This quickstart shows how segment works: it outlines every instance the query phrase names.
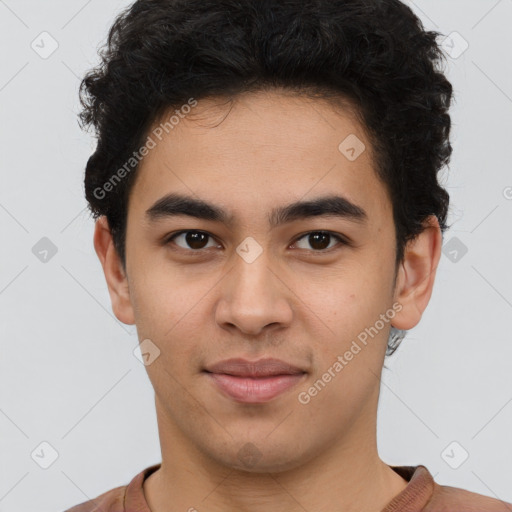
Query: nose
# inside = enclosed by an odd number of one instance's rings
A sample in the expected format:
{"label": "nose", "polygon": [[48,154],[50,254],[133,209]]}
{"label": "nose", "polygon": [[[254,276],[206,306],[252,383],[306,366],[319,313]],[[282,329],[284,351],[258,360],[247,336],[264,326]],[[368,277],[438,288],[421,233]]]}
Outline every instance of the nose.
{"label": "nose", "polygon": [[265,329],[278,329],[290,325],[293,315],[292,303],[293,299],[293,294],[286,282],[279,274],[269,257],[266,250],[257,259],[249,263],[237,255],[235,259],[234,267],[227,274],[221,282],[221,296],[218,302],[215,314],[217,324],[226,329],[237,329],[247,335],[259,336]]}

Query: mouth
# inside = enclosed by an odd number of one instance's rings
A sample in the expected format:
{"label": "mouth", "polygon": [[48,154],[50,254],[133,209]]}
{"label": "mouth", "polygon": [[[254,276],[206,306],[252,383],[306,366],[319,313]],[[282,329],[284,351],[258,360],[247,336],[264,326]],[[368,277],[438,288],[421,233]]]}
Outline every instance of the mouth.
{"label": "mouth", "polygon": [[225,396],[240,403],[262,403],[270,401],[295,386],[308,374],[298,367],[277,359],[269,358],[253,362],[243,359],[232,359],[220,362],[203,370],[218,390]]}

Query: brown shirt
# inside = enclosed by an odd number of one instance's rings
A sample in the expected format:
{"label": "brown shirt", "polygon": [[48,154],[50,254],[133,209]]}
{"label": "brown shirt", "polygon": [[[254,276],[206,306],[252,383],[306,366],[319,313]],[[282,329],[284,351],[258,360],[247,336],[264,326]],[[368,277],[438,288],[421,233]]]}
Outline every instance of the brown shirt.
{"label": "brown shirt", "polygon": [[[389,466],[409,483],[407,487],[390,501],[381,512],[512,512],[512,504],[461,489],[437,484],[426,467],[422,465],[416,466]],[[64,512],[151,512],[144,495],[143,488],[143,482],[148,476],[159,468],[161,464],[156,464],[145,469],[135,476],[128,485],[118,487],[104,493],[93,500],[87,501]]]}

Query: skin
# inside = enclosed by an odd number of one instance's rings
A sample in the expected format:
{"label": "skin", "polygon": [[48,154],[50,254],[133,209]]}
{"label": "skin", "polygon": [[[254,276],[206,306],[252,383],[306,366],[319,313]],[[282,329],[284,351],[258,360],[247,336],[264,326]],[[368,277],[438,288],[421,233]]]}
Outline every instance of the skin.
{"label": "skin", "polygon": [[[121,322],[137,325],[139,340],[149,339],[160,349],[160,356],[146,368],[154,389],[163,466],[144,482],[144,492],[152,512],[186,511],[192,508],[212,512],[379,511],[408,484],[378,457],[376,426],[381,373],[390,326],[408,330],[418,324],[431,296],[441,249],[441,234],[436,217],[428,218],[423,232],[408,245],[395,282],[395,232],[391,203],[385,187],[375,174],[370,143],[362,126],[346,112],[326,101],[273,91],[240,94],[230,109],[214,98],[200,100],[197,107],[158,143],[142,161],[129,199],[126,246],[126,272],[118,259],[105,217],[97,219],[94,237],[95,248],[104,270],[114,313]],[[222,395],[202,370],[205,366],[235,356],[252,360],[274,356],[303,368],[307,373],[298,385],[264,404],[242,404]],[[367,223],[329,215],[301,219],[270,229],[267,216],[274,207],[336,193],[366,210]],[[232,225],[180,215],[149,222],[145,212],[161,197],[173,191],[214,203],[232,215]],[[299,402],[298,394],[309,389],[370,325],[395,304],[402,308],[307,405]],[[164,237],[184,229],[209,232],[199,256],[182,235],[165,246]],[[367,148],[355,161],[349,161],[337,148],[348,134],[355,134]],[[318,249],[306,234],[323,229],[350,238],[351,245],[340,245],[336,238],[327,239],[328,249]],[[248,264],[235,250],[247,236],[255,239],[263,251],[256,260]],[[240,456],[249,442],[259,455],[252,461]]]}

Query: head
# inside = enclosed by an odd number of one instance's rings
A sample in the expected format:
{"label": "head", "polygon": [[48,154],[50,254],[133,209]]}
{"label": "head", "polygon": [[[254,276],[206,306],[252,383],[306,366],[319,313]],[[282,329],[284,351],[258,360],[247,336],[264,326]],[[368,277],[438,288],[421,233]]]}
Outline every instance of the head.
{"label": "head", "polygon": [[[438,66],[443,57],[434,32],[426,32],[410,8],[397,0],[256,1],[252,0],[138,0],[118,17],[110,31],[100,65],[86,76],[81,85],[82,125],[95,127],[98,146],[86,165],[85,190],[91,211],[96,219],[95,246],[104,268],[114,311],[122,322],[136,324],[140,340],[149,339],[161,352],[148,369],[162,413],[172,427],[213,457],[234,459],[248,441],[262,448],[262,468],[285,468],[306,459],[375,410],[382,361],[397,348],[388,344],[391,327],[405,331],[417,325],[430,298],[450,201],[437,176],[451,155],[449,107],[453,89]],[[222,359],[244,357],[253,360],[266,356],[282,358],[305,371],[302,386],[265,404],[259,424],[250,422],[255,410],[222,397],[206,380],[205,367]],[[293,422],[267,439],[283,402],[295,413]],[[309,425],[306,438],[292,429]],[[209,403],[217,421],[204,411]],[[345,364],[336,358],[346,353]]]}

